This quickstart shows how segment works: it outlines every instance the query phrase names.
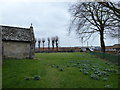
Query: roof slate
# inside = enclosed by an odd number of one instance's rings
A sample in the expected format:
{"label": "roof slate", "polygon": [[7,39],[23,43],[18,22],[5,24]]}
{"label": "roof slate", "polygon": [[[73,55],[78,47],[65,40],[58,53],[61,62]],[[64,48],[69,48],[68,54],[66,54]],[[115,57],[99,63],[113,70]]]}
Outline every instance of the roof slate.
{"label": "roof slate", "polygon": [[20,41],[33,41],[34,39],[34,37],[32,37],[32,33],[33,34],[30,29],[31,28],[22,28],[18,27],[4,26],[0,26],[0,28],[2,31],[2,38],[3,42],[5,40]]}

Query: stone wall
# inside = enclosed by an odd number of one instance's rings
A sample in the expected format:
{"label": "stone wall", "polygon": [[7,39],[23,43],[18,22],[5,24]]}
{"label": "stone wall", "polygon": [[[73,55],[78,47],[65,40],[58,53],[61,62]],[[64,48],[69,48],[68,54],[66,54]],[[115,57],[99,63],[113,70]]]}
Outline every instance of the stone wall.
{"label": "stone wall", "polygon": [[30,43],[30,49],[31,47],[30,52],[30,57],[31,59],[34,58],[35,54],[34,55],[35,51],[35,39],[33,29],[32,25],[30,28],[31,38],[32,36],[32,41]]}
{"label": "stone wall", "polygon": [[6,58],[4,59],[9,58],[14,58],[21,59],[26,58],[30,58],[30,43],[24,42],[19,42],[7,41],[3,41],[2,45],[3,44],[2,46],[4,47],[2,47],[3,51],[3,58]]}
{"label": "stone wall", "polygon": [[0,89],[2,90],[2,31],[0,26]]}
{"label": "stone wall", "polygon": [[[0,29],[0,65],[2,62],[2,29]],[[1,28],[1,27],[0,26],[0,28]]]}

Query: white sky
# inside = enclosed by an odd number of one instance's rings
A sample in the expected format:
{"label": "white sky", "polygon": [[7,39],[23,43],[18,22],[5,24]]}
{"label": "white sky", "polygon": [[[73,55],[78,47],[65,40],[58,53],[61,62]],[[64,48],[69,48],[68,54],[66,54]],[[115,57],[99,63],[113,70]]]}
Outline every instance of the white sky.
{"label": "white sky", "polygon": [[[67,0],[56,0],[58,1],[53,0],[47,1],[49,0],[42,0],[44,1],[38,0],[0,0],[0,25],[4,25],[22,27],[30,27],[31,22],[32,23],[34,28],[35,37],[38,39],[39,38],[44,38],[46,39],[45,46],[47,46],[47,38],[50,37],[58,36],[60,40],[59,46],[63,47],[66,46],[72,47],[76,46],[80,46],[82,45],[80,41],[75,34],[75,32],[72,32],[70,36],[66,35],[68,34],[68,30],[70,18],[70,14],[68,11],[69,7],[72,3],[72,2],[68,2],[69,0],[66,2],[62,2]],[[88,42],[88,44],[94,46],[99,46],[100,44],[99,39],[99,35],[94,35],[94,40],[92,37]],[[112,45],[118,43],[118,40],[113,39],[108,37],[106,37],[105,41],[106,45]],[[84,45],[85,47],[87,44],[87,42],[85,42]],[[74,2],[76,0],[71,0]]]}

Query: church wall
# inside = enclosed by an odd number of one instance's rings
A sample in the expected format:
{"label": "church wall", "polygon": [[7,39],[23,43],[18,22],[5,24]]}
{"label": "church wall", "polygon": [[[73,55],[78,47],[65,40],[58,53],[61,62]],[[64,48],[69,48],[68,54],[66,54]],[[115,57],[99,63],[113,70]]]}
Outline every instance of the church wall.
{"label": "church wall", "polygon": [[[0,65],[2,61],[2,30],[0,29]],[[0,27],[1,28],[1,27]]]}
{"label": "church wall", "polygon": [[30,58],[30,43],[26,42],[19,42],[7,41],[3,41],[2,45],[3,43],[2,47],[3,53],[3,58],[6,58],[4,59],[9,58],[21,59],[26,58]]}

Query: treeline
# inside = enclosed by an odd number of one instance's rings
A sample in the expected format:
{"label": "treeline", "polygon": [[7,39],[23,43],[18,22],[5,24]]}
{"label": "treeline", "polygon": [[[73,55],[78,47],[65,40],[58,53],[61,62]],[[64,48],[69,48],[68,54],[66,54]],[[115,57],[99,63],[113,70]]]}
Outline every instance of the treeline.
{"label": "treeline", "polygon": [[[57,36],[50,38],[49,36],[46,40],[45,38],[39,39],[41,38],[36,39],[36,43],[38,43],[38,49],[43,48],[44,51],[45,43],[46,41],[48,44],[48,51],[50,48],[50,43],[52,46],[53,51],[56,45],[56,51],[58,51],[58,44],[59,40],[58,36]],[[41,47],[41,45],[42,45],[42,46]]]}

